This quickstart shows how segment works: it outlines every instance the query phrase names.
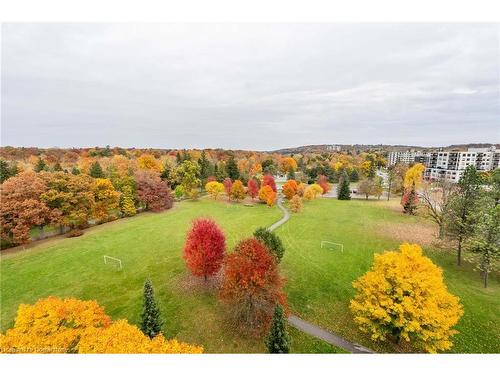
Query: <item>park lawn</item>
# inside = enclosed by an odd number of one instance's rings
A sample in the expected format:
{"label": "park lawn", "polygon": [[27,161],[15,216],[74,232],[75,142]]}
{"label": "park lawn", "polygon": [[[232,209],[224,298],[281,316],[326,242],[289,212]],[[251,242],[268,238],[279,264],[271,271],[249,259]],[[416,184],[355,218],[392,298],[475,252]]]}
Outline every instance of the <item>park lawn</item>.
{"label": "park lawn", "polygon": [[[1,279],[1,332],[11,327],[19,303],[33,303],[39,298],[51,295],[97,300],[114,319],[125,318],[135,324],[139,324],[142,301],[142,284],[147,277],[152,279],[165,323],[164,329],[167,336],[204,346],[206,352],[265,352],[264,341],[246,338],[228,328],[214,292],[207,291],[188,278],[181,253],[186,231],[192,219],[201,215],[214,217],[225,231],[229,250],[240,239],[250,235],[256,227],[269,225],[281,217],[281,211],[258,204],[252,207],[203,199],[197,202],[182,201],[173,209],[160,214],[147,213],[92,228],[79,238],[54,238],[41,243],[29,250],[12,254],[5,252],[0,262]],[[398,351],[394,346],[374,344],[354,326],[347,304],[354,293],[351,282],[369,269],[375,252],[396,248],[401,241],[384,228],[404,227],[413,229],[401,232],[412,234],[416,225],[429,226],[423,218],[403,216],[384,201],[341,201],[324,198],[305,203],[303,213],[293,215],[278,231],[287,249],[281,267],[288,281],[286,287],[292,312],[325,328],[379,351]],[[454,255],[426,246],[426,253],[445,270],[445,280],[451,291],[460,297],[466,312],[457,328],[460,332],[455,338],[454,352],[498,352],[499,280],[493,276],[489,290],[482,289],[479,275],[468,265],[459,270],[454,264]],[[292,353],[330,353],[343,351],[291,328]],[[103,264],[102,255],[110,255],[121,259],[124,267],[122,271]],[[344,252],[320,248],[321,239],[344,243]]]}
{"label": "park lawn", "polygon": [[[261,340],[243,339],[240,334],[231,332],[221,318],[220,307],[215,293],[193,289],[187,281],[185,265],[181,255],[186,233],[191,221],[198,216],[211,216],[221,225],[226,235],[228,248],[232,249],[238,240],[250,236],[257,227],[270,225],[281,217],[281,210],[263,205],[248,206],[202,199],[196,202],[185,201],[177,204],[173,209],[160,214],[146,213],[91,228],[83,236],[75,238],[53,238],[26,251],[11,254],[7,251],[0,261],[1,279],[1,332],[11,327],[19,304],[30,303],[47,296],[74,297],[81,299],[95,299],[113,319],[126,318],[132,323],[139,324],[142,305],[142,289],[145,278],[152,278],[157,298],[165,322],[164,329],[167,336],[204,346],[207,352],[263,352],[265,348]],[[103,263],[103,254],[122,259],[123,269],[119,270],[112,265]]]}
{"label": "park lawn", "polygon": [[[371,266],[374,253],[397,248],[405,237],[410,243],[421,237],[415,232],[415,228],[421,227],[423,233],[427,233],[430,224],[425,218],[405,216],[396,210],[394,202],[354,200],[350,201],[323,198],[310,202],[306,202],[301,213],[292,215],[291,219],[276,231],[283,240],[286,250],[282,265],[287,282],[286,289],[291,310],[299,316],[347,338],[381,352],[391,352],[401,350],[390,343],[374,344],[366,335],[359,332],[354,323],[348,305],[355,292],[352,286],[352,281],[366,272]],[[455,253],[448,251],[438,250],[434,245],[427,243],[424,247],[425,254],[443,268],[445,281],[451,292],[460,297],[465,313],[456,328],[460,333],[454,336],[453,352],[481,352],[500,353],[500,284],[498,275],[492,276],[489,289],[484,289],[479,275],[469,263],[459,268],[455,264]],[[345,250],[320,248],[320,240],[342,243]],[[391,227],[402,227],[397,239],[388,234]]]}

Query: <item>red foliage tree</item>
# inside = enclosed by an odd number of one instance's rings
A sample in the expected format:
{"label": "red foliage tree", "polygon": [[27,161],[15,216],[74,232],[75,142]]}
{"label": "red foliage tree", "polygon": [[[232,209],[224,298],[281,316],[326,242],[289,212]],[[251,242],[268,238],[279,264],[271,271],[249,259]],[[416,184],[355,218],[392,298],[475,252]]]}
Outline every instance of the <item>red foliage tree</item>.
{"label": "red foliage tree", "polygon": [[210,276],[218,272],[222,265],[225,253],[225,238],[224,234],[217,224],[213,220],[205,218],[199,218],[194,221],[191,228],[188,232],[183,255],[187,266],[194,276],[204,276],[205,280]]}
{"label": "red foliage tree", "polygon": [[234,251],[226,257],[224,264],[224,278],[220,298],[230,307],[235,322],[239,324],[241,328],[248,329],[251,333],[259,334],[266,332],[273,314],[274,307],[278,304],[286,305],[286,298],[282,291],[284,281],[279,274],[276,259],[262,243],[256,239],[246,239],[238,243]]}
{"label": "red foliage tree", "polygon": [[329,183],[328,182],[327,178],[325,175],[321,175],[318,179],[317,184],[323,189],[323,193],[321,194],[325,194],[330,191],[331,187]]}
{"label": "red foliage tree", "polygon": [[10,178],[1,185],[0,196],[1,203],[0,208],[0,218],[1,238],[13,244],[20,244],[30,242],[30,229],[36,226],[42,227],[50,223],[54,224],[59,222],[61,217],[61,212],[57,209],[53,209],[41,200],[41,195],[48,189],[45,183],[37,174],[30,172],[26,172]]}
{"label": "red foliage tree", "polygon": [[270,186],[275,193],[277,190],[275,181],[273,176],[268,174],[263,176],[262,186]]}
{"label": "red foliage tree", "polygon": [[216,177],[212,175],[210,176],[208,176],[207,179],[207,183],[209,182],[216,181]]}
{"label": "red foliage tree", "polygon": [[256,196],[257,198],[259,187],[258,182],[254,179],[252,178],[248,181],[247,186],[247,191],[248,195],[253,199],[251,200],[255,199]]}
{"label": "red foliage tree", "polygon": [[228,177],[224,179],[223,183],[225,191],[228,197],[229,200],[233,183],[231,179],[231,178]]}
{"label": "red foliage tree", "polygon": [[158,173],[147,170],[139,171],[135,174],[135,179],[137,186],[137,196],[139,201],[145,206],[146,210],[150,210],[154,212],[157,212],[169,209],[173,206],[173,198],[170,190],[166,182],[161,179]]}

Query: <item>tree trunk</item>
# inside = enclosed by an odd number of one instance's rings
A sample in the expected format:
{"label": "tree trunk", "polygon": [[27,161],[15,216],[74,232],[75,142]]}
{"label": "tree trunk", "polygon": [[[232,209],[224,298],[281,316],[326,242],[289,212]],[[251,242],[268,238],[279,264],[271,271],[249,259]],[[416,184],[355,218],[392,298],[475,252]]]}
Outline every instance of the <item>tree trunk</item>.
{"label": "tree trunk", "polygon": [[488,275],[489,273],[485,271],[484,272],[483,276],[484,288],[487,288],[488,286]]}
{"label": "tree trunk", "polygon": [[207,276],[208,275],[204,274],[204,281],[207,282]]}
{"label": "tree trunk", "polygon": [[443,238],[444,234],[444,227],[443,223],[438,223],[439,227],[438,238],[441,239]]}
{"label": "tree trunk", "polygon": [[40,225],[39,227],[40,231],[39,238],[40,240],[45,238],[44,227],[44,225]]}
{"label": "tree trunk", "polygon": [[462,243],[462,239],[460,235],[458,242],[457,257],[457,265],[460,266],[461,266],[461,261]]}

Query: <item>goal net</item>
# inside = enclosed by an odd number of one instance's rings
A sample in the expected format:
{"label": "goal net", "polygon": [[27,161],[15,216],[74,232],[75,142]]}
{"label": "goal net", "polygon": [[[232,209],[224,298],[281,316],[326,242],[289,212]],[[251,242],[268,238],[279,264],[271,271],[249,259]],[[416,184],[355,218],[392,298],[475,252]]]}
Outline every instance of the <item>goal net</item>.
{"label": "goal net", "polygon": [[321,241],[321,248],[335,249],[339,249],[342,253],[344,248],[343,244],[329,241]]}
{"label": "goal net", "polygon": [[111,264],[118,268],[118,269],[122,269],[122,263],[120,259],[113,257],[105,255],[103,256],[104,262],[104,264]]}

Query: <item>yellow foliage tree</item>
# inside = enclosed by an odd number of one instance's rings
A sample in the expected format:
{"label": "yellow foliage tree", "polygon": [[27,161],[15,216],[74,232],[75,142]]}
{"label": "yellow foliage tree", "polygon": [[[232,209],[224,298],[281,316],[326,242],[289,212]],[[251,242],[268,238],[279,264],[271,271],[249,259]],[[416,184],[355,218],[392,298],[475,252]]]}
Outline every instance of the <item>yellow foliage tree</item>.
{"label": "yellow foliage tree", "polygon": [[137,164],[140,169],[147,170],[152,170],[159,173],[162,171],[162,167],[160,161],[156,159],[153,155],[146,153],[140,156],[137,160]]}
{"label": "yellow foliage tree", "polygon": [[240,180],[236,180],[232,185],[230,193],[231,200],[232,199],[236,201],[239,201],[244,199],[246,195],[245,189],[243,184]]}
{"label": "yellow foliage tree", "polygon": [[361,331],[369,333],[373,341],[383,341],[391,337],[399,343],[402,340],[409,342],[417,349],[433,353],[450,349],[452,345],[450,337],[458,332],[453,329],[464,312],[457,297],[448,292],[447,288],[443,281],[442,270],[429,259],[422,254],[422,250],[419,245],[404,243],[399,247],[399,251],[387,251],[382,254],[376,254],[373,266],[370,271],[353,282],[353,286],[357,290],[357,294],[350,304],[350,308]]}
{"label": "yellow foliage tree", "polygon": [[421,185],[423,173],[425,169],[424,165],[420,163],[417,163],[406,171],[403,184],[405,188],[410,188],[408,187],[415,186],[416,189],[417,188]]}
{"label": "yellow foliage tree", "polygon": [[136,327],[130,324],[125,320],[119,320],[113,323],[96,301],[83,301],[72,298],[62,300],[55,297],[49,297],[40,300],[33,305],[23,304],[19,306],[17,317],[13,328],[8,330],[5,335],[0,335],[0,352],[5,353],[203,353],[202,347],[181,343],[176,340],[166,340],[161,333],[151,340]]}
{"label": "yellow foliage tree", "polygon": [[94,180],[93,186],[93,190],[95,202],[95,217],[100,221],[106,221],[110,217],[110,213],[114,210],[118,209],[120,201],[120,193],[116,191],[109,179],[98,178]]}
{"label": "yellow foliage tree", "polygon": [[205,186],[206,191],[215,199],[213,200],[217,200],[217,197],[224,192],[224,186],[222,183],[215,181],[209,181]]}
{"label": "yellow foliage tree", "polygon": [[300,196],[296,195],[294,195],[291,199],[289,203],[291,211],[294,213],[299,213],[302,209],[302,199]]}
{"label": "yellow foliage tree", "polygon": [[291,157],[286,157],[282,159],[281,164],[281,170],[285,173],[295,171],[297,170],[297,163],[295,159]]}

